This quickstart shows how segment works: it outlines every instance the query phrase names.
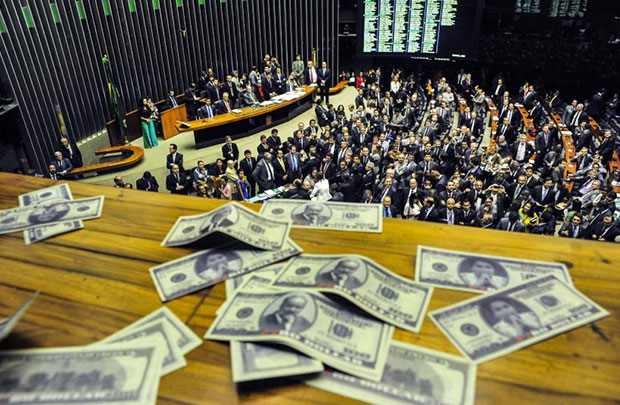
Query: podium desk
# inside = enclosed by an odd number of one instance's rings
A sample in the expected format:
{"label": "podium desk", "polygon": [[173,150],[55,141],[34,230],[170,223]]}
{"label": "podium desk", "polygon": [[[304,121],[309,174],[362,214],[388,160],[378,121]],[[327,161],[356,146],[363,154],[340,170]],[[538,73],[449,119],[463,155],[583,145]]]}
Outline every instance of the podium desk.
{"label": "podium desk", "polygon": [[[193,253],[188,247],[164,248],[159,244],[180,215],[194,215],[221,206],[226,201],[116,188],[69,181],[75,199],[105,194],[102,218],[84,221],[84,228],[25,247],[21,231],[0,236],[0,253],[2,264],[0,275],[0,319],[7,316],[35,291],[42,291],[3,344],[2,350],[66,346],[89,345],[111,334],[162,306],[148,271],[150,267]],[[292,229],[290,237],[308,253],[325,254],[362,254],[405,277],[413,279],[417,244],[441,248],[529,259],[562,262],[568,267],[576,288],[609,311],[611,316],[478,366],[475,404],[617,404],[620,392],[620,248],[618,244],[515,233],[385,218],[382,234],[375,234],[306,229]],[[291,381],[260,381],[251,386],[237,386],[232,382],[229,347],[226,342],[207,341],[187,355],[187,367],[163,377],[160,382],[158,404],[351,404],[359,402]],[[222,283],[164,304],[201,337],[213,322],[216,311],[226,298],[225,287]],[[0,209],[17,207],[17,195],[59,183],[45,179],[0,173]],[[457,355],[458,351],[427,316],[419,334],[396,329],[394,339]],[[476,296],[472,293],[435,288],[429,306],[430,311]],[[258,210],[260,205],[247,204],[251,209]]]}

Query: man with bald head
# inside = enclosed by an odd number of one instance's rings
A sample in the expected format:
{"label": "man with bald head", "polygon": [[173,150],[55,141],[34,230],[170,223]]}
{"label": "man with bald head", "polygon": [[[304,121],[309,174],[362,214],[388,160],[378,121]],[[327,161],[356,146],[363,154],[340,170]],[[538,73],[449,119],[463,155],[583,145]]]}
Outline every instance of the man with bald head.
{"label": "man with bald head", "polygon": [[361,286],[362,282],[354,275],[360,268],[362,264],[358,261],[353,259],[343,259],[336,264],[335,268],[329,271],[320,273],[316,276],[316,282],[321,285],[338,287],[344,289],[354,289]]}
{"label": "man with bald head", "polygon": [[282,331],[294,333],[299,333],[307,329],[311,326],[311,322],[300,314],[306,307],[308,303],[308,299],[306,295],[302,294],[291,294],[283,300],[278,310],[263,317],[259,322],[259,328],[263,331],[277,332]]}

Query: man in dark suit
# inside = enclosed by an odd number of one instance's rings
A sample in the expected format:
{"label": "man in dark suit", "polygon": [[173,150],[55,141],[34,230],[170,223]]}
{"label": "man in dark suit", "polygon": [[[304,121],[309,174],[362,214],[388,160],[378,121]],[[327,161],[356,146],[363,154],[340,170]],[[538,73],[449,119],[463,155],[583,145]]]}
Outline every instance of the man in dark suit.
{"label": "man in dark suit", "polygon": [[551,205],[554,205],[555,195],[553,191],[553,180],[550,178],[546,178],[543,184],[535,187],[532,192],[532,197],[538,206],[543,207]]}
{"label": "man in dark suit", "polygon": [[74,168],[78,168],[83,166],[82,156],[77,146],[74,142],[70,142],[67,137],[62,137],[58,149],[63,155],[63,157],[69,159],[73,167]]}
{"label": "man in dark suit", "polygon": [[575,213],[570,222],[563,223],[558,233],[560,237],[565,237],[569,238],[582,239],[585,237],[585,228],[581,224],[583,219],[580,213]]}
{"label": "man in dark suit", "polygon": [[240,169],[243,170],[250,184],[251,192],[250,196],[255,196],[256,182],[252,175],[254,169],[257,165],[257,161],[256,158],[252,157],[252,154],[250,150],[244,150],[244,157],[239,163]]}
{"label": "man in dark suit", "polygon": [[475,111],[471,113],[471,119],[468,127],[470,131],[472,137],[479,138],[481,134],[483,129],[483,125],[482,120],[478,117],[476,112]]}
{"label": "man in dark suit", "polygon": [[270,136],[267,139],[267,144],[268,144],[270,148],[270,152],[274,155],[281,146],[281,139],[278,134],[278,130],[276,128],[272,128]]}
{"label": "man in dark suit", "polygon": [[503,112],[500,116],[500,119],[508,118],[509,123],[513,128],[517,129],[520,125],[522,117],[521,118],[521,113],[517,110],[516,110],[514,105],[513,103],[509,103],[507,110]]}
{"label": "man in dark suit", "polygon": [[222,99],[218,101],[215,105],[217,112],[218,115],[224,114],[232,112],[232,110],[234,106],[227,92],[222,93]]}
{"label": "man in dark suit", "polygon": [[458,221],[459,224],[465,226],[470,226],[479,227],[480,225],[478,217],[476,213],[472,208],[470,200],[463,200],[459,218]]}
{"label": "man in dark suit", "polygon": [[329,104],[329,93],[331,78],[331,69],[327,68],[327,64],[324,60],[321,67],[318,72],[318,82],[319,86],[318,88],[320,92],[321,102],[322,104],[324,99],[327,104]]}
{"label": "man in dark suit", "polygon": [[155,177],[153,177],[149,171],[145,171],[142,177],[136,181],[136,188],[139,190],[149,191],[154,192],[158,192],[159,186],[157,181]]}
{"label": "man in dark suit", "polygon": [[532,108],[538,96],[537,92],[534,90],[534,86],[529,84],[528,89],[524,91],[523,98],[523,103],[524,105],[528,110]]}
{"label": "man in dark suit", "polygon": [[603,118],[603,114],[605,110],[605,102],[603,98],[605,92],[604,88],[595,94],[591,99],[588,109],[588,113],[596,120],[599,121]]}
{"label": "man in dark suit", "polygon": [[302,164],[301,160],[301,156],[294,144],[289,147],[290,152],[286,154],[285,158],[287,171],[287,183],[292,183],[296,179],[302,178],[302,173],[301,168]]}
{"label": "man in dark suit", "polygon": [[265,79],[261,81],[261,84],[264,97],[265,100],[269,100],[277,95],[276,86],[275,82],[273,80],[271,72],[270,71],[265,73]]}
{"label": "man in dark suit", "polygon": [[166,100],[166,109],[169,109],[174,108],[179,106],[179,103],[176,96],[175,95],[174,90],[171,89],[166,97],[165,102]]}
{"label": "man in dark suit", "polygon": [[607,129],[604,133],[604,137],[599,146],[598,153],[600,155],[603,165],[607,166],[611,160],[613,156],[614,148],[614,140],[612,136],[611,130]]}
{"label": "man in dark suit", "polygon": [[327,153],[324,158],[319,169],[322,174],[324,178],[331,182],[335,175],[337,169],[336,165],[332,160],[332,155],[329,153]]}
{"label": "man in dark suit", "polygon": [[308,61],[307,66],[303,73],[304,83],[309,86],[315,84],[313,85],[318,85],[318,73],[312,61]]}
{"label": "man in dark suit", "polygon": [[225,161],[232,160],[236,165],[239,158],[239,152],[238,148],[236,144],[232,142],[232,138],[230,136],[226,136],[225,140],[225,144],[221,147],[222,155]]}
{"label": "man in dark suit", "polygon": [[344,259],[339,261],[333,269],[329,271],[319,273],[316,277],[317,284],[328,286],[336,286],[345,289],[351,290],[359,287],[363,284],[355,274],[362,268],[363,270],[363,263],[353,259]]}
{"label": "man in dark suit", "polygon": [[273,166],[275,175],[275,182],[276,188],[283,185],[289,183],[288,178],[288,172],[283,152],[280,148],[276,153],[276,157],[273,162]]}
{"label": "man in dark suit", "polygon": [[57,172],[56,167],[56,165],[52,163],[48,165],[48,174],[44,177],[54,180],[58,180],[60,177]]}
{"label": "man in dark suit", "polygon": [[274,167],[272,163],[272,156],[270,152],[266,152],[263,157],[256,165],[252,173],[252,177],[256,183],[259,187],[259,193],[268,190],[275,188],[275,171]]}
{"label": "man in dark suit", "polygon": [[239,91],[236,84],[232,81],[232,77],[231,75],[227,75],[226,79],[226,83],[225,81],[222,86],[222,90],[223,94],[226,93],[228,94],[232,104],[233,105],[235,104],[239,97]]}
{"label": "man in dark suit", "polygon": [[65,178],[69,176],[69,172],[73,171],[73,166],[68,158],[64,158],[62,153],[59,150],[54,153],[55,160],[51,163],[56,166],[56,173],[59,178]]}
{"label": "man in dark suit", "polygon": [[513,232],[525,232],[525,225],[520,221],[518,212],[512,210],[507,218],[502,218],[497,225],[495,229],[502,230]]}
{"label": "man in dark suit", "polygon": [[200,99],[196,92],[196,87],[195,83],[191,83],[189,88],[186,89],[185,92],[184,100],[186,108],[187,114],[189,120],[195,120],[196,118],[198,107],[200,103]]}
{"label": "man in dark suit", "polygon": [[536,169],[542,165],[545,157],[547,153],[555,148],[556,142],[556,138],[551,132],[548,125],[544,125],[542,131],[537,135],[535,139],[536,151],[536,156],[534,165]]}
{"label": "man in dark suit", "polygon": [[278,67],[277,69],[276,67],[276,72],[274,73],[272,78],[275,85],[275,90],[277,94],[282,94],[286,92],[286,77],[283,75],[280,67]]}
{"label": "man in dark suit", "polygon": [[307,329],[311,326],[311,322],[302,316],[300,314],[308,304],[308,299],[306,295],[293,293],[284,298],[278,310],[259,319],[259,327],[261,331],[274,332],[282,331],[292,333],[300,333]]}
{"label": "man in dark suit", "polygon": [[248,85],[243,93],[241,93],[240,106],[243,107],[258,106],[259,102],[256,96],[253,92],[252,87],[251,85]]}
{"label": "man in dark suit", "polygon": [[573,130],[577,127],[580,126],[581,122],[587,122],[587,115],[585,111],[584,110],[584,105],[580,103],[579,105],[578,103],[576,110],[574,111],[569,119],[567,126]]}
{"label": "man in dark suit", "polygon": [[517,133],[514,128],[510,125],[509,118],[505,117],[500,124],[499,124],[495,135],[496,139],[501,135],[503,135],[508,144],[512,145],[516,140]]}
{"label": "man in dark suit", "polygon": [[493,99],[497,105],[498,103],[499,105],[499,101],[504,93],[506,89],[506,88],[503,82],[503,79],[499,78],[492,94]]}
{"label": "man in dark suit", "polygon": [[426,196],[424,200],[423,206],[418,217],[419,220],[431,222],[439,222],[439,215],[438,211],[435,206],[435,199],[431,196]]}
{"label": "man in dark suit", "polygon": [[187,195],[189,191],[189,185],[186,176],[182,173],[180,171],[179,165],[173,164],[171,172],[166,179],[166,189],[172,193],[172,194]]}
{"label": "man in dark suit", "polygon": [[171,143],[169,146],[169,153],[167,156],[167,160],[166,167],[171,171],[174,164],[179,165],[180,173],[184,173],[185,171],[183,164],[183,155],[178,152],[177,144]]}
{"label": "man in dark suit", "polygon": [[524,134],[520,136],[519,141],[511,146],[511,155],[513,159],[521,164],[529,161],[531,157],[534,153],[534,148],[527,141],[527,135]]}
{"label": "man in dark suit", "polygon": [[615,242],[616,238],[620,235],[620,230],[615,226],[613,216],[609,211],[603,215],[603,220],[595,224],[589,234],[588,239],[611,242]]}
{"label": "man in dark suit", "polygon": [[456,203],[454,198],[448,198],[445,203],[445,207],[439,210],[439,222],[444,223],[450,225],[454,225],[459,223],[460,217],[460,210],[454,206]]}

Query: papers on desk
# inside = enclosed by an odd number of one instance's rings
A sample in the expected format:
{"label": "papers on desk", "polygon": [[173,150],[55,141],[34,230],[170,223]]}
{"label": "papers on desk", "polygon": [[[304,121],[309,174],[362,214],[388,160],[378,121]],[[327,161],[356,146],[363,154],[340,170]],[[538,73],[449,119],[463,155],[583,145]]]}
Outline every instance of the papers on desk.
{"label": "papers on desk", "polygon": [[265,190],[265,195],[268,197],[274,197],[276,194],[277,193],[272,190]]}
{"label": "papers on desk", "polygon": [[275,102],[270,100],[266,100],[268,101],[264,101],[258,104],[261,106],[264,107],[275,104]]}
{"label": "papers on desk", "polygon": [[293,91],[282,94],[274,97],[270,100],[271,102],[280,103],[284,101],[290,101],[305,95],[305,91],[303,89],[300,91]]}
{"label": "papers on desk", "polygon": [[313,83],[308,86],[310,87],[318,87],[318,84],[317,83]]}
{"label": "papers on desk", "polygon": [[239,114],[243,112],[242,111],[241,109],[234,109],[230,111],[235,114]]}

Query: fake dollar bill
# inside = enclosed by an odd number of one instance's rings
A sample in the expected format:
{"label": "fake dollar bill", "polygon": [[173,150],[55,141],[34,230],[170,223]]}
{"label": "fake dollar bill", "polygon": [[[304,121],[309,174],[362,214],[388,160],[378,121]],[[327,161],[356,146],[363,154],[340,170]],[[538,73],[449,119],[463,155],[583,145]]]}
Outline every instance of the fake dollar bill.
{"label": "fake dollar bill", "polygon": [[413,332],[419,332],[432,294],[432,287],[417,284],[388,270],[366,257],[355,255],[309,255],[305,254],[292,259],[286,268],[279,273],[271,283],[271,287],[289,290],[321,291],[337,294],[344,297],[370,314],[388,323]]}
{"label": "fake dollar bill", "polygon": [[303,380],[308,385],[368,403],[379,405],[391,404],[398,405],[420,404],[465,405],[473,405],[475,390],[476,366],[462,358],[428,349],[392,340],[381,382],[373,382],[332,370],[323,371],[318,378]]}
{"label": "fake dollar bill", "polygon": [[237,240],[260,249],[275,250],[282,248],[288,237],[290,227],[289,223],[266,218],[253,211],[248,209],[237,203],[231,202],[207,213],[191,216],[183,216],[178,219],[164,239],[161,245],[166,247],[183,245],[195,242],[204,237],[216,233],[222,233]]}
{"label": "fake dollar bill", "polygon": [[[73,199],[69,186],[67,183],[58,185],[34,191],[30,193],[20,195],[18,199],[20,207],[29,207],[43,202],[58,201],[69,201]],[[56,235],[83,228],[83,224],[81,220],[70,221],[58,223],[54,225],[43,226],[30,229],[24,231],[24,240],[26,245],[40,241]]]}
{"label": "fake dollar bill", "polygon": [[504,355],[569,330],[608,316],[608,312],[575,289],[551,275],[545,275],[493,293],[468,300],[430,313],[431,318],[450,340],[467,358],[476,363],[481,363]]}
{"label": "fake dollar bill", "polygon": [[482,293],[496,290],[515,285],[532,278],[546,274],[552,274],[567,284],[572,285],[570,275],[565,265],[560,263],[545,262],[469,253],[433,248],[425,246],[418,246],[415,273],[417,282],[433,285],[438,287]]}
{"label": "fake dollar bill", "polygon": [[[325,370],[321,362],[281,345],[273,345],[247,342],[231,341],[230,347],[233,381],[238,382],[306,374],[320,372]],[[273,276],[282,269],[284,265],[274,265],[262,270],[239,277],[227,281],[227,295],[230,299],[235,291],[265,291]],[[244,280],[243,285],[238,288],[228,284],[240,279]]]}
{"label": "fake dollar bill", "polygon": [[297,254],[301,253],[301,248],[288,238],[281,250],[264,250],[238,245],[229,245],[225,248],[204,250],[164,264],[153,267],[149,271],[162,302],[168,301],[183,296],[226,280],[233,277],[259,269],[266,266],[283,260]]}
{"label": "fake dollar bill", "polygon": [[127,327],[129,329],[157,320],[164,319],[167,321],[172,339],[184,355],[202,344],[202,339],[198,336],[174,314],[171,310],[164,306],[163,306],[156,310]]}
{"label": "fake dollar bill", "polygon": [[162,349],[163,356],[161,370],[161,375],[167,374],[186,366],[186,361],[181,350],[176,344],[173,337],[173,332],[165,319],[158,319],[139,326],[130,325],[131,327],[125,328],[96,343],[95,345],[104,345],[117,343],[138,341],[146,339],[156,339]]}
{"label": "fake dollar bill", "polygon": [[0,234],[15,232],[69,221],[94,219],[100,217],[103,206],[104,196],[97,196],[78,200],[66,201],[45,202],[32,206],[9,209],[0,211]]}
{"label": "fake dollar bill", "polygon": [[282,292],[248,293],[240,289],[227,303],[209,329],[204,337],[208,339],[231,341],[270,342],[286,345],[335,368],[344,372],[376,381],[380,380],[386,360],[389,340],[393,332],[393,327],[351,310],[318,294],[299,292]]}
{"label": "fake dollar bill", "polygon": [[48,404],[53,403],[141,405],[146,404],[155,404],[160,377],[161,357],[161,349],[151,341],[125,343],[118,345],[41,349],[0,352],[0,381],[6,382],[0,385],[0,397],[5,403],[20,404]]}
{"label": "fake dollar bill", "polygon": [[279,199],[277,200],[268,200],[261,209],[260,213],[267,218],[289,220],[294,228],[321,228],[334,230],[382,233],[382,206],[378,204],[366,204],[331,202],[320,202]]}

